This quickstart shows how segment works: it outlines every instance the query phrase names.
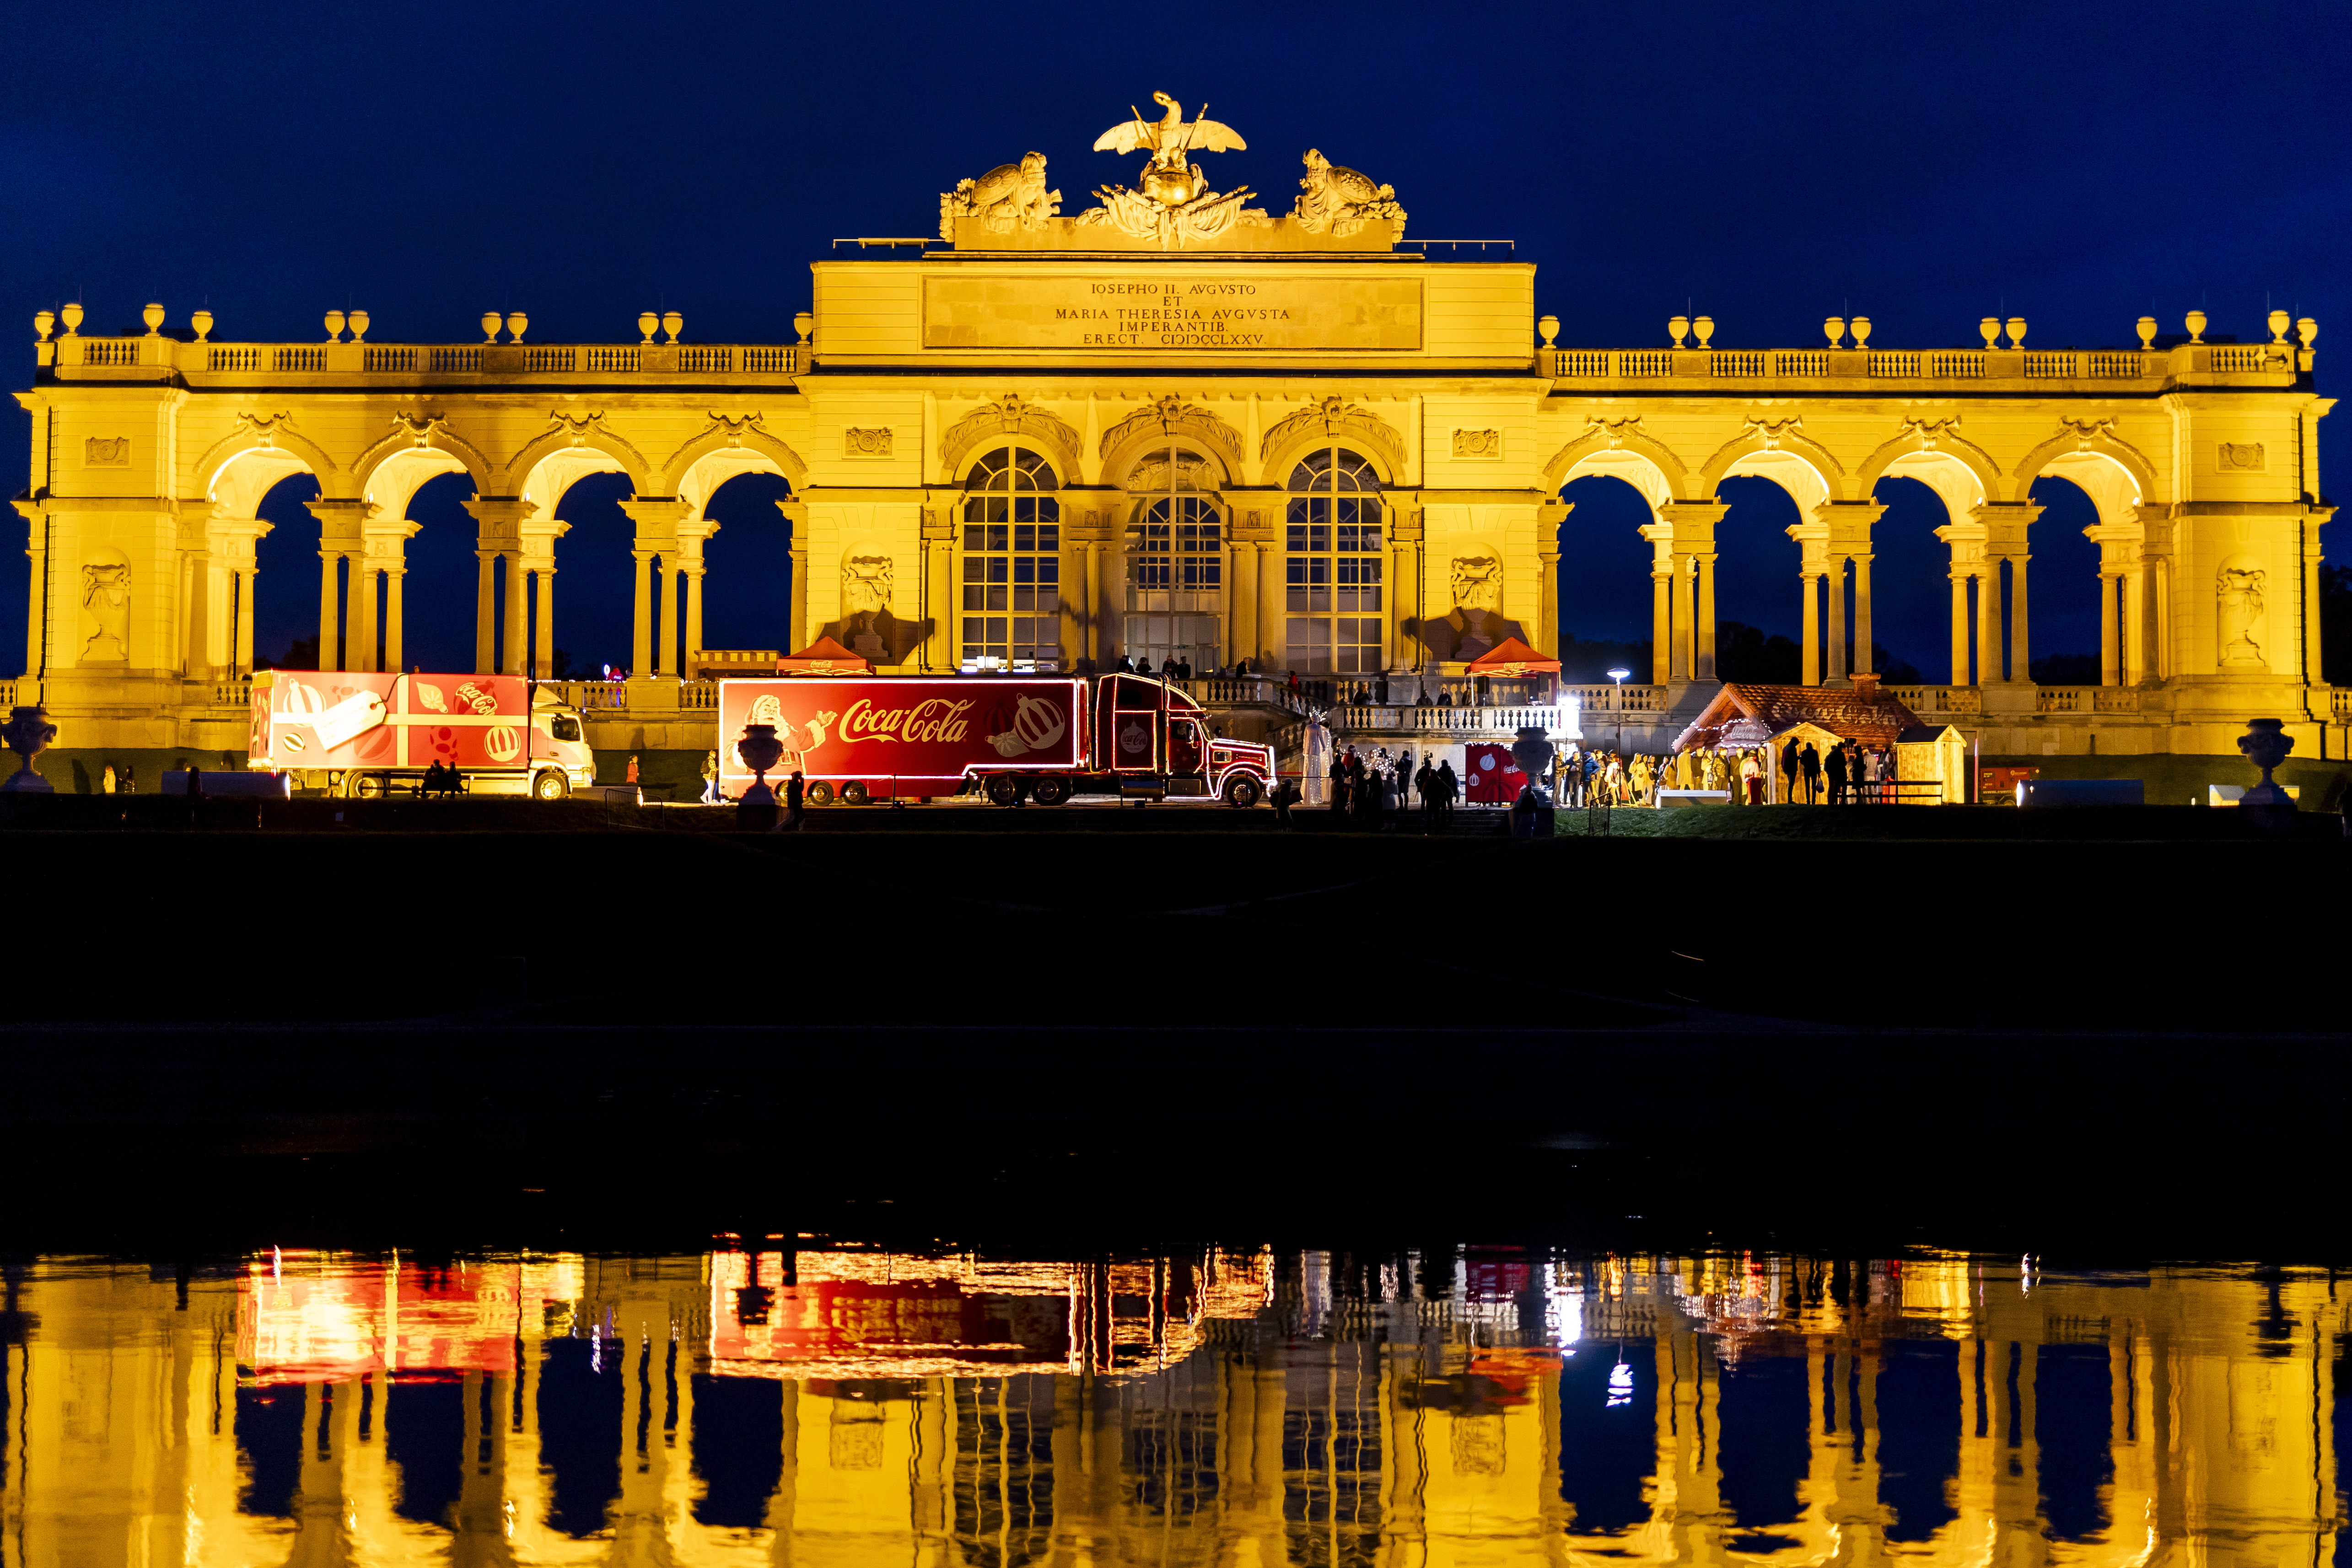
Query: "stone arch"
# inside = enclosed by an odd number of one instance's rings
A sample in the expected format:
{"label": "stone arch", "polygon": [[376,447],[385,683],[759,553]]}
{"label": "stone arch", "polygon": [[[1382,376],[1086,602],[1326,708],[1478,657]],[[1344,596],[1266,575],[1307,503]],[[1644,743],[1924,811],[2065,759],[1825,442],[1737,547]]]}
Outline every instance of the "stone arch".
{"label": "stone arch", "polygon": [[432,479],[446,473],[471,473],[478,489],[483,479],[452,453],[435,447],[408,447],[393,451],[373,465],[361,482],[362,498],[383,510],[383,513],[394,519],[404,518],[410,502],[420,489]]}
{"label": "stone arch", "polygon": [[284,414],[266,418],[241,411],[236,415],[237,427],[214,444],[198,458],[192,475],[194,489],[210,497],[220,471],[244,454],[260,449],[284,453],[319,479],[322,496],[343,498],[354,489],[352,476],[338,466],[323,448],[292,427],[291,416]]}
{"label": "stone arch", "polygon": [[[1956,417],[1939,420],[1906,419],[1906,432],[1876,447],[1856,470],[1854,483],[1857,498],[1871,496],[1877,480],[1890,469],[1899,468],[1905,477],[1924,478],[1924,470],[1939,465],[1927,459],[1939,458],[1967,470],[1973,476],[1977,504],[2000,495],[2001,470],[1987,452],[1952,429]],[[1941,495],[1945,488],[1927,479]],[[1965,514],[1955,510],[1955,520]]]}
{"label": "stone arch", "polygon": [[[604,426],[601,411],[576,420],[559,414],[551,417],[551,427],[520,449],[507,463],[502,472],[509,495],[525,495],[535,471],[555,455],[570,451],[583,454],[572,477],[590,472],[616,471],[626,474],[639,495],[661,495],[669,493],[664,478],[633,445]],[[555,498],[531,497],[551,510]],[[606,461],[597,462],[584,454],[600,454]]]}
{"label": "stone arch", "polygon": [[[1800,416],[1772,422],[1750,416],[1746,432],[1723,445],[1701,465],[1695,489],[1700,492],[1695,499],[1711,497],[1721,479],[1733,472],[1735,466],[1759,454],[1783,453],[1804,463],[1820,482],[1825,500],[1844,500],[1845,470],[1833,455],[1801,431]],[[1787,466],[1778,463],[1760,466],[1750,464],[1738,470],[1773,476],[1769,469]]]}
{"label": "stone arch", "polygon": [[258,505],[270,490],[286,479],[306,474],[318,479],[317,471],[299,455],[277,447],[252,447],[234,454],[214,469],[206,488],[206,498],[214,503],[215,517],[256,518]]}
{"label": "stone arch", "polygon": [[1805,454],[1782,447],[1760,447],[1738,455],[1709,477],[1710,489],[1718,489],[1723,480],[1738,477],[1755,477],[1768,479],[1788,493],[1795,503],[1801,520],[1811,520],[1817,508],[1837,496],[1829,478]]}
{"label": "stone arch", "polygon": [[1118,483],[1146,454],[1175,444],[1208,458],[1217,466],[1223,484],[1230,484],[1243,465],[1243,437],[1210,411],[1171,395],[1129,416],[1104,432],[1097,445],[1103,483]]}
{"label": "stone arch", "polygon": [[1877,480],[1887,478],[1908,479],[1921,482],[1937,496],[1944,507],[1948,522],[1965,522],[1999,490],[1988,484],[1979,465],[1964,459],[1959,454],[1938,447],[1915,447],[1912,451],[1894,453],[1868,475],[1869,493],[1874,495]]}
{"label": "stone arch", "polygon": [[1402,437],[1393,427],[1367,410],[1332,395],[1280,420],[1265,433],[1260,446],[1261,473],[1271,486],[1286,487],[1290,470],[1310,450],[1334,445],[1348,447],[1370,462],[1384,487],[1398,485],[1406,462]]}
{"label": "stone arch", "polygon": [[1076,484],[1080,479],[1083,438],[1078,431],[1058,416],[1013,393],[981,404],[943,432],[939,450],[940,467],[947,482],[961,483],[975,453],[1007,444],[1024,446],[1045,458],[1054,467],[1061,485]]}
{"label": "stone arch", "polygon": [[2112,419],[2087,421],[2061,419],[2062,432],[2032,449],[2018,465],[2014,476],[2014,500],[2028,501],[2032,480],[2060,460],[2077,455],[2094,456],[2115,463],[2127,474],[2138,491],[2135,504],[2160,500],[2157,472],[2146,455],[2114,434]]}
{"label": "stone arch", "polygon": [[2096,509],[2102,524],[2136,521],[2137,509],[2146,501],[2147,493],[2137,474],[2105,452],[2092,450],[2062,453],[2042,464],[2036,478],[2063,479],[2084,491]]}
{"label": "stone arch", "polygon": [[1044,459],[1055,476],[1054,491],[1057,493],[1075,482],[1076,469],[1065,465],[1064,458],[1045,443],[1018,435],[999,434],[982,440],[966,451],[949,473],[948,483],[961,491],[970,485],[975,467],[990,454],[1008,447],[1031,453]]}
{"label": "stone arch", "polygon": [[[1101,469],[1103,484],[1127,490],[1140,469],[1159,454],[1173,449],[1186,458],[1197,459],[1199,467],[1191,488],[1203,493],[1217,493],[1235,482],[1233,468],[1228,465],[1227,457],[1190,435],[1135,435],[1123,441]],[[1148,493],[1160,493],[1156,488]]]}
{"label": "stone arch", "polygon": [[438,416],[395,416],[392,418],[392,430],[360,455],[352,467],[353,487],[364,496],[377,470],[408,452],[427,451],[440,454],[449,460],[435,468],[433,472],[465,471],[473,477],[478,494],[490,492],[492,467],[487,457],[471,443],[448,429],[445,419]]}
{"label": "stone arch", "polygon": [[1691,480],[1687,468],[1672,450],[1640,429],[1638,415],[1617,422],[1592,421],[1584,435],[1568,443],[1543,466],[1549,489],[1556,492],[1584,473],[1601,473],[1625,479],[1650,499],[1654,509],[1668,504],[1683,493]]}
{"label": "stone arch", "polygon": [[787,443],[765,431],[756,413],[736,420],[714,414],[711,426],[678,447],[661,465],[662,472],[675,479],[679,495],[685,495],[688,475],[698,462],[717,453],[733,450],[759,456],[765,463],[753,462],[733,467],[730,473],[759,471],[764,467],[782,475],[796,492],[806,487],[807,465]]}
{"label": "stone arch", "polygon": [[541,519],[551,519],[564,494],[580,479],[594,473],[622,473],[630,479],[638,494],[645,494],[646,480],[616,457],[593,444],[578,447],[558,446],[543,452],[528,468],[509,467],[509,483],[516,496],[532,502]]}

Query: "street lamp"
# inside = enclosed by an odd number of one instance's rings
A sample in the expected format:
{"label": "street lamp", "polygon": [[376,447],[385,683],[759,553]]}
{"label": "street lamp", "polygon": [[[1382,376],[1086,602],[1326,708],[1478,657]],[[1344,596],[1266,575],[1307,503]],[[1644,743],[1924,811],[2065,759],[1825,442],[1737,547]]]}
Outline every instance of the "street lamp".
{"label": "street lamp", "polygon": [[1616,717],[1615,727],[1618,742],[1618,750],[1622,752],[1622,682],[1633,673],[1624,667],[1613,667],[1606,672],[1615,684],[1615,696],[1612,705]]}

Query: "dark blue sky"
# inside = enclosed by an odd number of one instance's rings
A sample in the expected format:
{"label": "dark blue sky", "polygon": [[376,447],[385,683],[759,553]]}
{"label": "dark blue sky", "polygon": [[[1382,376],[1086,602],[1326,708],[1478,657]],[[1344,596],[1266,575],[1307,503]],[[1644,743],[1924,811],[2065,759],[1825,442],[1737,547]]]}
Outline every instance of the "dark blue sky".
{"label": "dark blue sky", "polygon": [[[2341,319],[2352,180],[2344,109],[2352,45],[2341,0],[2191,5],[968,6],[70,5],[24,0],[0,10],[11,90],[0,98],[0,195],[11,217],[0,279],[23,336],[15,385],[29,383],[32,311],[79,297],[93,331],[136,331],[139,307],[162,300],[175,327],[205,304],[222,339],[313,339],[328,307],[369,309],[373,340],[466,342],[483,310],[528,310],[534,341],[631,341],[640,309],[682,310],[689,339],[783,342],[834,237],[929,232],[939,190],[1034,147],[1073,209],[1123,164],[1088,151],[1095,135],[1159,88],[1236,126],[1251,143],[1215,170],[1282,203],[1307,145],[1397,186],[1415,237],[1514,238],[1568,344],[1651,346],[1688,301],[1717,321],[1717,346],[1811,346],[1826,314],[1867,313],[1885,347],[1973,344],[1979,316],[2023,314],[2033,346],[2130,344],[2135,318],[2206,309],[2215,331],[2254,337],[2271,303],[2321,321],[2321,387],[2352,323]],[[617,509],[583,494],[566,549],[558,638],[583,660],[625,657],[628,565]],[[410,601],[412,658],[470,661],[471,551],[453,480],[427,494]],[[1604,501],[1579,493],[1562,626],[1589,636],[1645,628],[1643,551]],[[729,498],[714,563],[709,643],[769,647],[785,636],[776,597],[756,588],[782,552],[765,497]],[[1937,679],[1945,585],[1931,519],[1898,503],[1880,552],[1880,639]],[[1794,553],[1768,487],[1748,486],[1726,525],[1722,615],[1794,631]],[[2035,651],[2095,648],[2090,555],[2061,496],[2035,532]],[[263,651],[315,616],[315,560],[296,513],[264,546]],[[22,413],[0,442],[0,482],[26,483]],[[18,624],[22,568],[0,574],[0,624]],[[2347,460],[2347,415],[2324,423],[2326,471]]]}

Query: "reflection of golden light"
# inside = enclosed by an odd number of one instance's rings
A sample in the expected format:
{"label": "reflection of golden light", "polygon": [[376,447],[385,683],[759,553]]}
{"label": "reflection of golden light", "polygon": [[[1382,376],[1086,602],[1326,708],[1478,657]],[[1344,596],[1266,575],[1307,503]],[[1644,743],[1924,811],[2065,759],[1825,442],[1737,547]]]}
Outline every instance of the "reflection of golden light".
{"label": "reflection of golden light", "polygon": [[722,1375],[831,1378],[985,1375],[1016,1370],[1118,1373],[1158,1369],[1188,1356],[1203,1340],[1209,1321],[1254,1317],[1272,1299],[1271,1251],[1236,1257],[1217,1251],[1192,1261],[1099,1266],[993,1262],[974,1258],[872,1253],[803,1253],[793,1258],[791,1284],[784,1253],[721,1252],[709,1259],[712,1369]]}
{"label": "reflection of golden light", "polygon": [[583,1273],[578,1258],[460,1263],[427,1269],[400,1259],[363,1260],[330,1253],[295,1251],[252,1262],[238,1282],[237,1358],[241,1374],[253,1383],[339,1382],[381,1371],[515,1372],[517,1339],[544,1332],[550,1301],[563,1312],[581,1294]]}

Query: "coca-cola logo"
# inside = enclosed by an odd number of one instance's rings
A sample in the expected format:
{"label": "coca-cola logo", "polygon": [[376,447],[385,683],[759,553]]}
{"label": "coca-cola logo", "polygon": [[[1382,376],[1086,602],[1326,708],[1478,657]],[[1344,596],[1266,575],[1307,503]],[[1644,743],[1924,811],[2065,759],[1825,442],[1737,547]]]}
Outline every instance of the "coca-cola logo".
{"label": "coca-cola logo", "polygon": [[1140,721],[1130,721],[1118,733],[1119,750],[1124,754],[1141,754],[1149,749],[1150,732]]}
{"label": "coca-cola logo", "polygon": [[836,737],[844,742],[872,741],[946,743],[962,740],[969,726],[965,716],[974,704],[971,700],[928,699],[907,708],[879,709],[862,696],[853,702],[843,718]]}

